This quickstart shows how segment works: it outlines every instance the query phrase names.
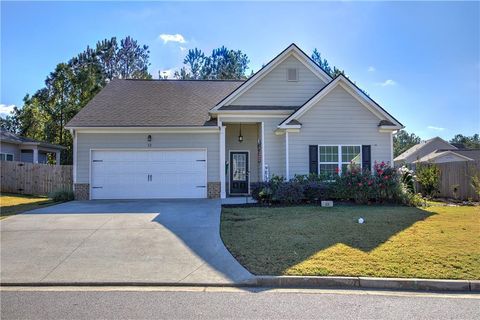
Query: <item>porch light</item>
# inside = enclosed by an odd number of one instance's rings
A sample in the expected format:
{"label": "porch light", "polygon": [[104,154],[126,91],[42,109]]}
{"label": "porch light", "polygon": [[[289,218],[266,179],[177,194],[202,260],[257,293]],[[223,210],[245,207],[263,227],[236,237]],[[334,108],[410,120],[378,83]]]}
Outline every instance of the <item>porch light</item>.
{"label": "porch light", "polygon": [[241,124],[240,122],[240,126],[238,140],[241,144],[243,141],[243,137],[241,129]]}

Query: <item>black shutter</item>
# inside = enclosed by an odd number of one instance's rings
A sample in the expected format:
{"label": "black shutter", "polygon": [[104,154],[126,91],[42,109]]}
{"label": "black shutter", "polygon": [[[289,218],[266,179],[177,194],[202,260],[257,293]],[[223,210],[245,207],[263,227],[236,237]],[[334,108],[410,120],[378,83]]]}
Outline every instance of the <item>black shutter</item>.
{"label": "black shutter", "polygon": [[371,171],[371,146],[369,145],[362,145],[362,167],[364,171],[369,170],[367,171]]}
{"label": "black shutter", "polygon": [[310,145],[309,148],[309,172],[311,173],[318,174],[318,146],[316,145]]}

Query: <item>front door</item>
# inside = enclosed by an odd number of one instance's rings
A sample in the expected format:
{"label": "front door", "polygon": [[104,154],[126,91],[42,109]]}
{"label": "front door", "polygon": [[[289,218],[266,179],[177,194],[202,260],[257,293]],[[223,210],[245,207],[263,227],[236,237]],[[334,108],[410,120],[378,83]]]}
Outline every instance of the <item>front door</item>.
{"label": "front door", "polygon": [[231,170],[230,171],[230,194],[247,194],[249,189],[249,170],[248,172],[249,165],[248,152],[231,152],[230,155]]}

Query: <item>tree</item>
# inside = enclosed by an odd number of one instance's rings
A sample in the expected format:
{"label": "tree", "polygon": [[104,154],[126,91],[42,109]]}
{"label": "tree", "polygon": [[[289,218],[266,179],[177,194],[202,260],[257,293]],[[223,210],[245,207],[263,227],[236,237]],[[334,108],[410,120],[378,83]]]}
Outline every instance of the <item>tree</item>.
{"label": "tree", "polygon": [[245,79],[248,77],[245,75],[249,62],[249,57],[240,50],[231,50],[223,46],[213,50],[211,56],[206,56],[201,50],[196,48],[189,50],[183,62],[186,65],[178,71],[175,71],[174,77],[178,79],[182,79],[186,80],[191,79],[198,79],[209,80],[216,79],[220,80],[227,79]]}
{"label": "tree", "polygon": [[125,39],[121,40],[120,48],[117,53],[117,66],[118,70],[117,71],[119,78],[126,79],[132,78],[137,79],[150,79],[151,75],[148,73],[149,59],[149,53],[148,46],[145,45],[143,46],[138,45],[137,41],[133,40],[129,35]]}
{"label": "tree", "polygon": [[[192,79],[199,79],[200,73],[205,60],[205,56],[203,52],[196,48],[192,50],[189,50],[183,62],[183,63],[189,67],[190,71],[190,75]],[[185,68],[183,72],[186,72]]]}
{"label": "tree", "polygon": [[312,60],[318,65],[327,73],[333,78],[341,74],[345,75],[344,69],[343,71],[335,66],[334,65],[333,70],[330,66],[327,60],[327,59],[322,58],[320,52],[315,48],[311,56]]}
{"label": "tree", "polygon": [[67,152],[62,153],[62,163],[68,164],[72,163],[72,139],[65,129],[65,124],[71,119],[113,78],[123,78],[148,79],[152,77],[147,71],[149,64],[149,53],[148,46],[142,46],[130,37],[121,40],[119,46],[115,37],[97,42],[95,49],[88,47],[82,52],[65,63],[59,63],[53,72],[49,74],[45,81],[45,86],[32,95],[25,95],[23,108],[15,108],[12,115],[0,121],[2,128],[12,131],[24,136],[66,146]]}
{"label": "tree", "polygon": [[409,133],[405,130],[399,130],[397,134],[395,135],[393,139],[394,151],[394,157],[396,157],[404,152],[413,146],[421,142],[421,138],[417,136],[413,133]]}
{"label": "tree", "polygon": [[476,149],[480,149],[480,137],[478,133],[471,136],[471,137],[460,134],[455,135],[450,141],[450,143],[457,143],[462,144],[467,148]]}

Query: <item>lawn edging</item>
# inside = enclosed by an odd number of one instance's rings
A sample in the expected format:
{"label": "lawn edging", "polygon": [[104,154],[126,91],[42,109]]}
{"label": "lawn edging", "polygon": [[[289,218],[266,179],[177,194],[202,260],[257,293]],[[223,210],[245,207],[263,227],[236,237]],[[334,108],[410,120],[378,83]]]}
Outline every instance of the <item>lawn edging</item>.
{"label": "lawn edging", "polygon": [[310,276],[256,276],[257,285],[263,287],[302,288],[319,288],[323,287],[332,288],[350,288],[373,289],[386,289],[432,291],[465,291],[480,292],[480,280],[459,280],[437,279],[401,278],[385,278],[363,277]]}

